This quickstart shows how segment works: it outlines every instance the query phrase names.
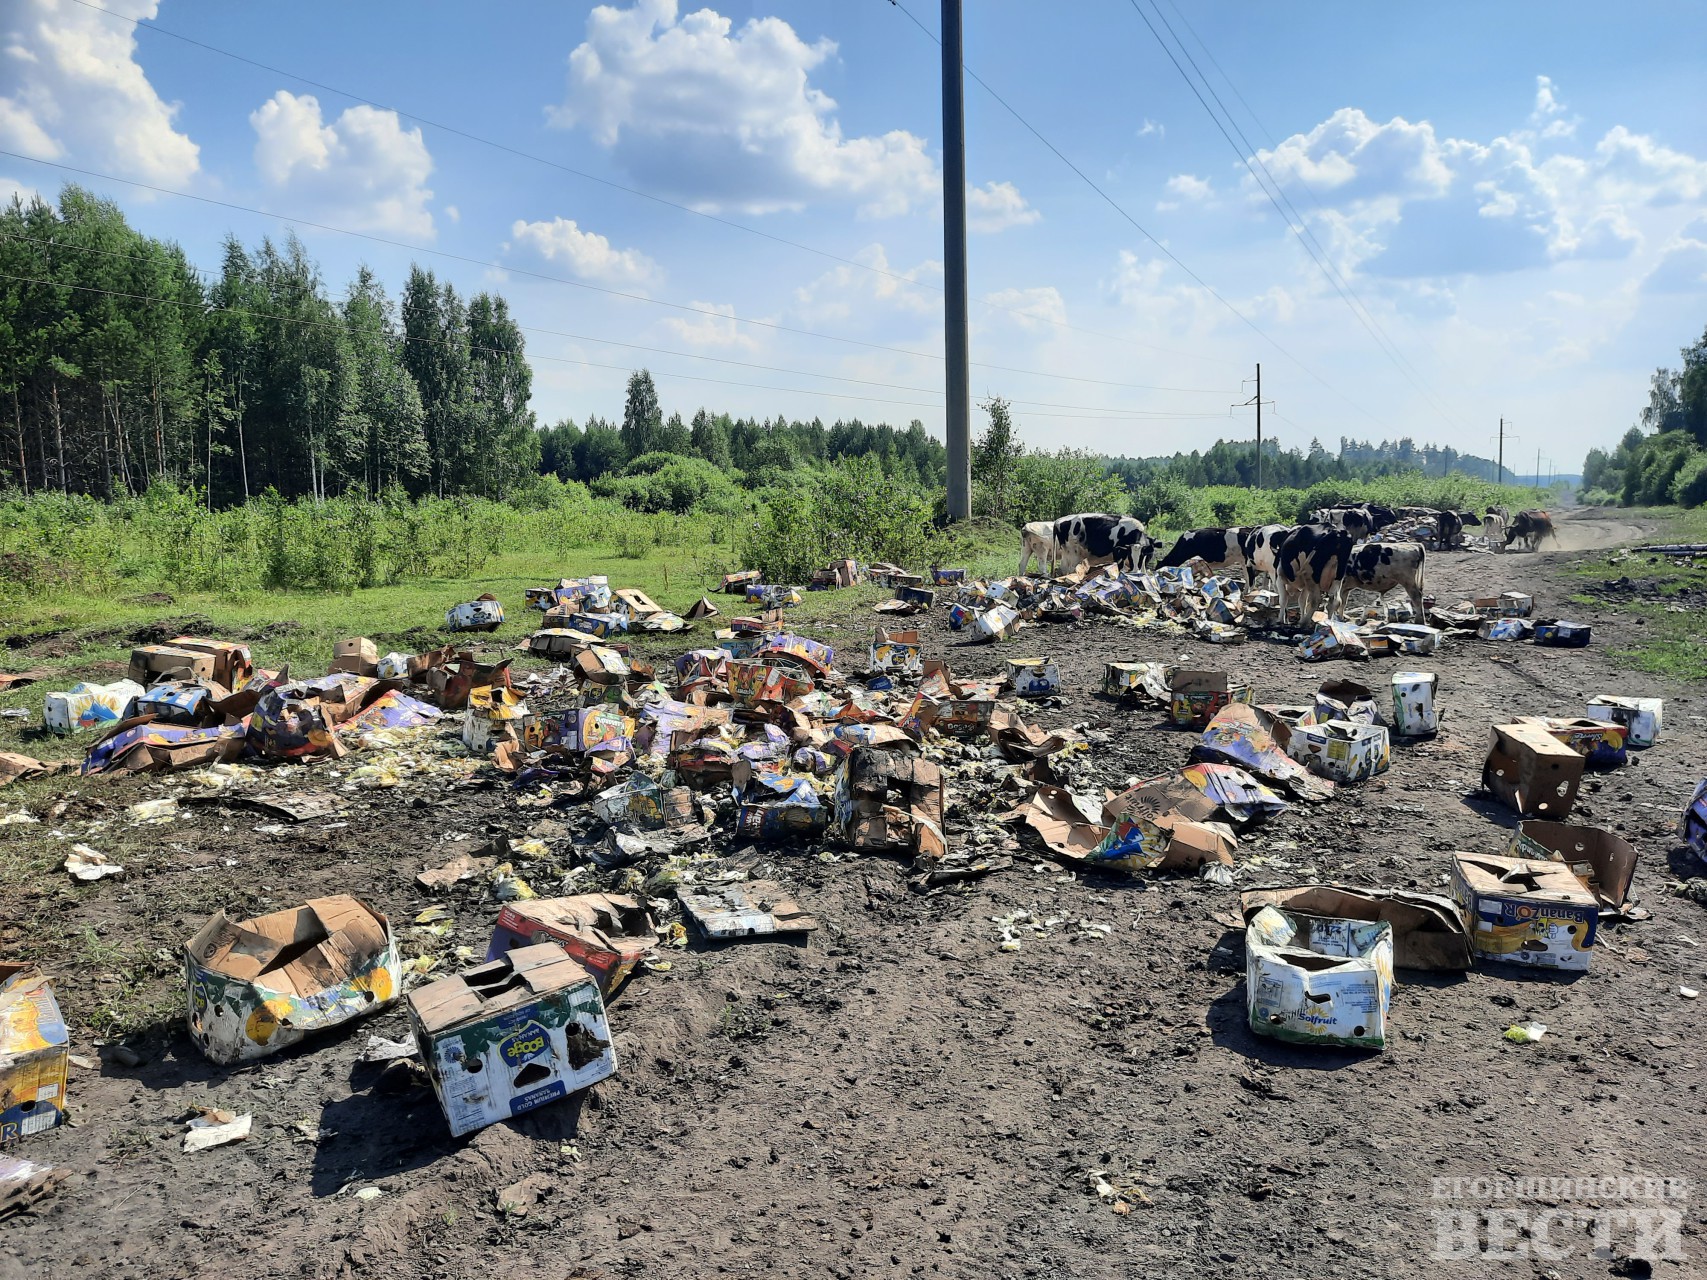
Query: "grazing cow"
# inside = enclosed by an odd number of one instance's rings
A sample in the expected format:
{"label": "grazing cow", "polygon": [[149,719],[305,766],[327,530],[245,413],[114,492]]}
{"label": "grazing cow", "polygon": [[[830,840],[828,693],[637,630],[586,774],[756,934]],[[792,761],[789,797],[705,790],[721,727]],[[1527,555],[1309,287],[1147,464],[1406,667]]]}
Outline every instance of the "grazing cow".
{"label": "grazing cow", "polygon": [[1049,520],[1026,523],[1021,530],[1021,556],[1018,573],[1023,576],[1034,557],[1039,567],[1054,573],[1054,525]]}
{"label": "grazing cow", "polygon": [[1420,620],[1424,617],[1423,595],[1425,550],[1420,544],[1412,542],[1366,543],[1354,549],[1343,569],[1335,593],[1335,612],[1339,612],[1346,591],[1367,590],[1379,596],[1396,589],[1404,589],[1409,597],[1415,617]]}
{"label": "grazing cow", "polygon": [[1242,567],[1246,561],[1242,545],[1243,527],[1226,528],[1201,528],[1180,535],[1173,546],[1160,563],[1160,568],[1170,568],[1183,565],[1193,559],[1201,559],[1212,572]]}
{"label": "grazing cow", "polygon": [[1550,537],[1557,542],[1557,535],[1551,517],[1546,511],[1532,510],[1520,512],[1515,516],[1505,536],[1505,545],[1509,547],[1512,542],[1521,539],[1531,552],[1537,551],[1541,543]]}
{"label": "grazing cow", "polygon": [[1398,522],[1399,516],[1397,510],[1387,504],[1373,503],[1365,503],[1364,508],[1369,514],[1372,532],[1379,532]]}
{"label": "grazing cow", "polygon": [[1505,550],[1505,532],[1509,522],[1509,516],[1496,508],[1491,508],[1482,519],[1483,534],[1491,550],[1500,551]]}
{"label": "grazing cow", "polygon": [[1321,509],[1311,514],[1311,522],[1335,529],[1343,529],[1357,539],[1365,538],[1375,531],[1374,519],[1368,508],[1354,504]]}
{"label": "grazing cow", "polygon": [[1301,617],[1306,626],[1318,607],[1331,598],[1337,605],[1337,596],[1331,596],[1352,555],[1354,539],[1349,532],[1320,524],[1307,524],[1290,529],[1280,541],[1276,554],[1280,574],[1282,618],[1292,597],[1297,596],[1302,608]]}
{"label": "grazing cow", "polygon": [[1054,521],[1053,537],[1056,559],[1070,571],[1084,561],[1094,565],[1113,562],[1128,570],[1133,569],[1147,536],[1144,524],[1134,517],[1100,513],[1078,513]]}
{"label": "grazing cow", "polygon": [[1240,543],[1245,563],[1247,586],[1254,589],[1258,576],[1266,576],[1272,583],[1278,583],[1276,552],[1280,539],[1289,531],[1290,526],[1276,524],[1244,528],[1241,532]]}
{"label": "grazing cow", "polygon": [[1461,514],[1455,511],[1442,510],[1435,513],[1437,528],[1437,544],[1440,549],[1453,549],[1459,546],[1462,540],[1463,520]]}

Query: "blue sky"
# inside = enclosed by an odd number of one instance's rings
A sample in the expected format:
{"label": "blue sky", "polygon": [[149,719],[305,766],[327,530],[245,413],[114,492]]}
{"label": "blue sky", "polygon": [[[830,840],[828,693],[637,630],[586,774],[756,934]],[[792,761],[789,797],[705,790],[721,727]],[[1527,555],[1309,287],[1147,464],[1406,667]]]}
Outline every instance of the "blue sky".
{"label": "blue sky", "polygon": [[[1196,276],[1195,280],[971,81],[967,82],[974,394],[1009,397],[1028,443],[1147,455],[1250,434],[1227,410],[1260,360],[1271,430],[1288,443],[1402,435],[1486,454],[1499,416],[1516,422],[1511,456],[1576,471],[1587,447],[1616,439],[1643,403],[1648,374],[1707,326],[1707,6],[1657,2],[1608,11],[1585,3],[1271,6],[1178,0],[970,0],[966,63]],[[396,289],[413,259],[467,290],[501,289],[526,328],[541,419],[619,414],[627,369],[651,366],[667,409],[941,424],[941,165],[937,46],[888,0],[584,4],[255,6],[188,0],[6,0],[0,8],[0,188],[52,193],[70,176],[119,200],[135,223],[211,267],[228,230],[251,242],[294,226],[337,288],[365,261]],[[1250,145],[1234,151],[1144,24],[1169,22]],[[761,236],[477,142],[441,125],[764,232]],[[1252,150],[1296,213],[1277,214],[1242,163]],[[1308,230],[1333,282],[1287,227],[1294,216]],[[262,69],[148,29],[150,25],[277,69]],[[932,0],[904,0],[930,32],[940,17]]]}

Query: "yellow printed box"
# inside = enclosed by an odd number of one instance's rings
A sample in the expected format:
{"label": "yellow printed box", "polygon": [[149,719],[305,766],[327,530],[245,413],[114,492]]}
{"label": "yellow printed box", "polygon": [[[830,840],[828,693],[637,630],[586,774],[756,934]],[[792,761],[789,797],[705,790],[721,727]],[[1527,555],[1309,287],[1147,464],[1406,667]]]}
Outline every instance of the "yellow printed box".
{"label": "yellow printed box", "polygon": [[0,1147],[44,1131],[65,1121],[69,1036],[50,981],[32,965],[0,963]]}

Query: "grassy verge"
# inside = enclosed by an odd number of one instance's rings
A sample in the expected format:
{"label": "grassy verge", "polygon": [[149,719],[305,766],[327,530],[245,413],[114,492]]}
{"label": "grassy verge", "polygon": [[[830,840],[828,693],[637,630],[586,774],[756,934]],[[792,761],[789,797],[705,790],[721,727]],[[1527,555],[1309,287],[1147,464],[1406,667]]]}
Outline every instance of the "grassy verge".
{"label": "grassy verge", "polygon": [[[1703,610],[1707,608],[1707,559],[1676,559],[1622,548],[1581,558],[1565,566],[1565,574],[1578,580],[1579,590],[1570,598],[1576,603],[1601,607],[1612,606],[1641,620],[1643,638],[1632,646],[1608,649],[1609,656],[1629,669],[1663,675],[1682,680],[1707,680],[1707,646],[1704,642]],[[1655,518],[1661,522],[1658,532],[1643,540],[1645,544],[1707,544],[1707,509],[1687,510],[1664,508],[1629,512],[1632,516]]]}

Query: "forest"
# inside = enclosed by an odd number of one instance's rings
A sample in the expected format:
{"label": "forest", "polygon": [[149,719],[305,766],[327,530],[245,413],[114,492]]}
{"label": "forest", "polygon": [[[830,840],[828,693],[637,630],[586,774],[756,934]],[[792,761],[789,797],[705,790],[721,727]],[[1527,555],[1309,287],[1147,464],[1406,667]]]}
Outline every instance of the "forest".
{"label": "forest", "polygon": [[1705,330],[1700,340],[1680,350],[1681,368],[1659,367],[1651,377],[1647,404],[1613,450],[1592,449],[1583,463],[1584,501],[1625,505],[1677,505],[1692,509],[1707,504],[1707,334]]}

